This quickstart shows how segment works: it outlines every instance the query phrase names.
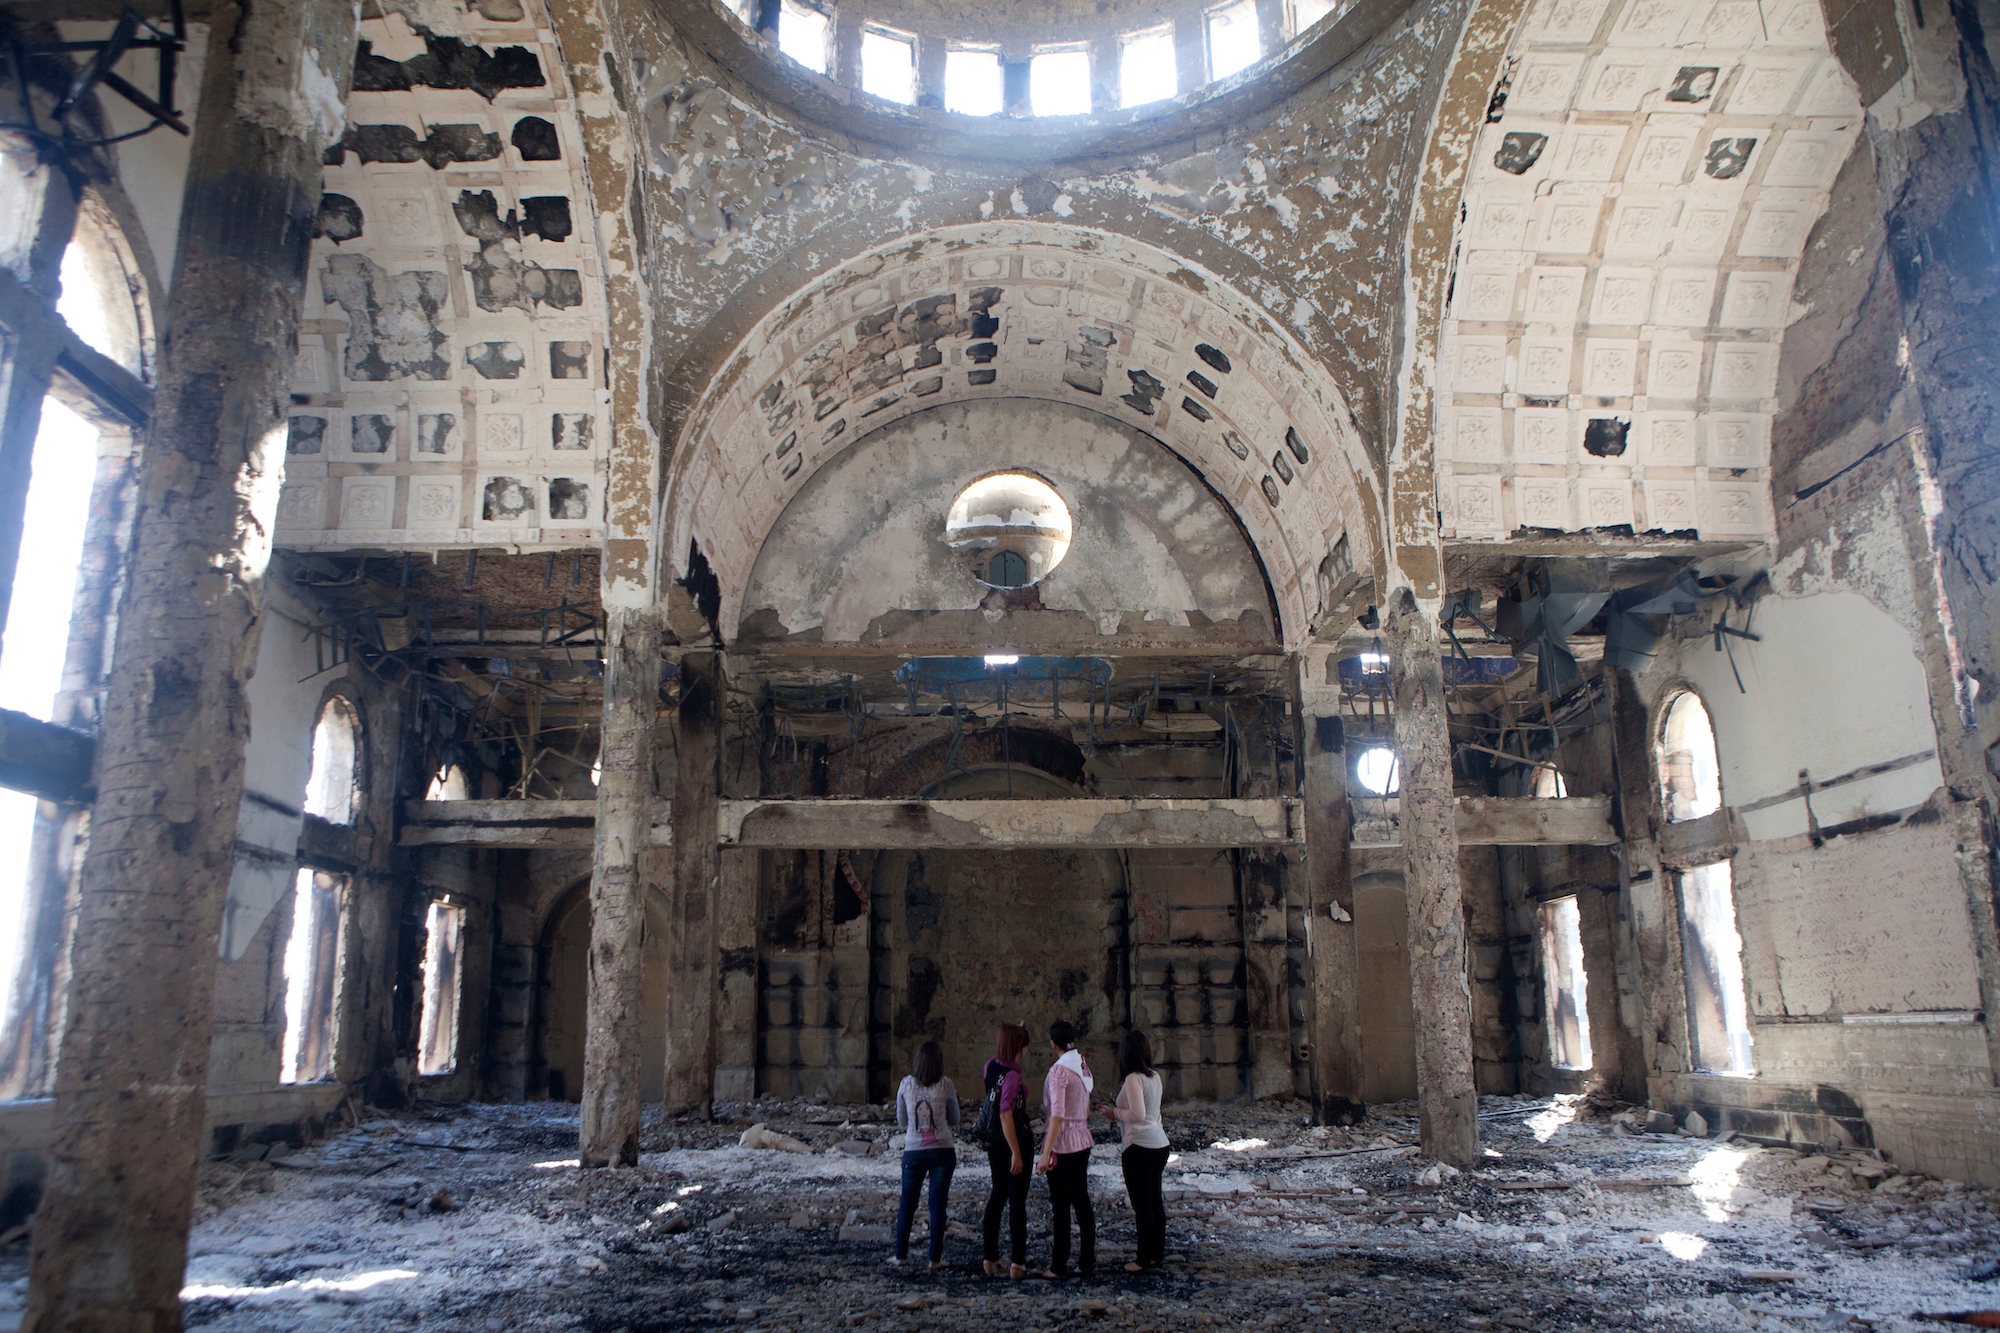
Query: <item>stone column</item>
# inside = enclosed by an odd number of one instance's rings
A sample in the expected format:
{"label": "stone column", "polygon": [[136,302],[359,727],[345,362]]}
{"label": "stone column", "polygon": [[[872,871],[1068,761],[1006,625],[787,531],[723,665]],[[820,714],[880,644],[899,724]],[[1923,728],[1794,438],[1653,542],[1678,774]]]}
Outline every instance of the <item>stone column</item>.
{"label": "stone column", "polygon": [[1347,764],[1333,651],[1311,650],[1296,658],[1298,698],[1302,723],[1306,845],[1304,866],[1311,1009],[1310,1035],[1316,1109],[1323,1123],[1343,1122],[1357,1118],[1364,1108],[1357,981],[1358,961],[1349,857],[1351,817],[1347,797]]}
{"label": "stone column", "polygon": [[[715,936],[718,962],[715,1029],[716,1041],[713,1096],[716,1101],[747,1102],[755,1097],[758,1056],[757,997],[759,970],[757,939],[762,852],[751,849],[719,849],[717,904]],[[824,858],[831,863],[837,854],[828,851]]]}
{"label": "stone column", "polygon": [[56,1081],[55,1136],[47,1188],[35,1227],[26,1330],[178,1329],[187,1239],[202,1145],[218,944],[231,869],[249,720],[244,691],[261,630],[263,579],[284,456],[287,392],[326,144],[339,133],[356,39],[357,0],[219,0],[209,13],[210,39],[180,227],[180,252],[151,426],[142,456],[129,583],[123,596],[95,772],[98,795],[80,885],[70,987]]}
{"label": "stone column", "polygon": [[1632,672],[1607,668],[1603,674],[1610,693],[1614,763],[1618,789],[1616,809],[1621,837],[1621,889],[1629,922],[1640,1009],[1640,1044],[1647,1084],[1644,1096],[1665,1101],[1666,1088],[1655,1084],[1688,1070],[1684,991],[1678,983],[1678,906],[1666,869],[1660,864],[1657,841],[1659,809],[1653,772],[1653,746],[1648,710]]}
{"label": "stone column", "polygon": [[603,679],[603,715],[590,904],[591,928],[579,1160],[584,1167],[636,1165],[642,1101],[640,1092],[645,881],[640,862],[649,842],[656,800],[652,740],[658,706],[661,657],[661,619],[656,609],[617,609],[609,612]]}
{"label": "stone column", "polygon": [[1470,997],[1466,975],[1466,942],[1446,705],[1434,617],[1405,589],[1396,593],[1385,617],[1385,636],[1392,662],[1397,751],[1400,764],[1400,835],[1405,858],[1412,990],[1415,1018],[1421,1144],[1426,1155],[1464,1166],[1478,1159],[1477,1108],[1472,1062]]}
{"label": "stone column", "polygon": [[669,1113],[707,1109],[714,1093],[716,1000],[719,986],[716,897],[720,863],[717,818],[722,677],[720,653],[705,650],[687,652],[680,665],[680,702],[676,723],[676,775],[671,818],[673,837],[669,957],[673,960],[668,1006],[665,1111]]}

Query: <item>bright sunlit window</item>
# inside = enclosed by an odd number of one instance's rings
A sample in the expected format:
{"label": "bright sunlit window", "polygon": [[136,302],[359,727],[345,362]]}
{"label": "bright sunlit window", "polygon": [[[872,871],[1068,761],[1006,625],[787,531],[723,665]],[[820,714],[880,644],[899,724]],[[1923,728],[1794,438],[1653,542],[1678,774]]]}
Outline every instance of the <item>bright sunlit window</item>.
{"label": "bright sunlit window", "polygon": [[1712,1072],[1749,1076],[1754,1070],[1740,936],[1734,907],[1732,867],[1728,861],[1717,861],[1683,873],[1678,877],[1681,892],[1683,959],[1690,1027],[1696,1067]]}
{"label": "bright sunlit window", "polygon": [[1030,94],[1032,111],[1036,116],[1087,115],[1092,109],[1090,86],[1090,64],[1087,50],[1062,50],[1037,53],[1032,58],[1030,69]]}
{"label": "bright sunlit window", "polygon": [[1120,101],[1122,107],[1132,107],[1176,96],[1178,73],[1173,27],[1166,25],[1124,35],[1120,42]]}
{"label": "bright sunlit window", "polygon": [[1578,900],[1573,895],[1541,904],[1541,938],[1543,953],[1546,1016],[1551,1062],[1562,1069],[1589,1070],[1592,1066],[1592,1050]]}
{"label": "bright sunlit window", "polygon": [[1560,770],[1551,765],[1542,765],[1535,769],[1531,792],[1532,797],[1543,799],[1559,799],[1567,796],[1566,782]]}
{"label": "bright sunlit window", "polygon": [[1394,795],[1400,788],[1399,762],[1392,748],[1385,746],[1375,746],[1363,750],[1356,759],[1356,779],[1368,793],[1380,796]]}
{"label": "bright sunlit window", "polygon": [[915,42],[913,37],[877,29],[865,29],[862,35],[860,49],[862,91],[893,102],[911,105],[915,100]]}
{"label": "bright sunlit window", "polygon": [[136,374],[142,367],[142,339],[138,308],[115,232],[88,210],[78,216],[73,241],[66,247],[60,266],[57,312],[83,342]]}
{"label": "bright sunlit window", "polygon": [[984,664],[988,667],[1012,666],[1019,664],[1019,655],[997,654],[992,654],[984,656]]}
{"label": "bright sunlit window", "polygon": [[1004,78],[1000,56],[997,51],[976,49],[949,49],[946,55],[944,97],[946,110],[976,116],[996,115],[1004,108]]}
{"label": "bright sunlit window", "polygon": [[1306,31],[1339,8],[1336,0],[1293,0],[1290,6],[1291,20],[1291,33],[1295,36]]}
{"label": "bright sunlit window", "polygon": [[427,791],[425,799],[429,800],[460,801],[469,799],[469,785],[466,773],[460,765],[452,764],[444,767],[434,776]]}
{"label": "bright sunlit window", "polygon": [[418,1057],[419,1075],[450,1074],[455,1068],[465,908],[435,900],[430,906],[427,917]]}
{"label": "bright sunlit window", "polygon": [[313,734],[310,771],[304,805],[305,812],[336,824],[352,824],[355,813],[360,730],[358,714],[347,700],[336,696],[325,701]]}
{"label": "bright sunlit window", "polygon": [[1718,753],[1711,719],[1700,697],[1688,690],[1674,697],[1664,716],[1658,747],[1658,762],[1663,804],[1669,822],[1699,819],[1721,808]]}
{"label": "bright sunlit window", "polygon": [[1262,55],[1255,0],[1236,0],[1236,2],[1209,11],[1206,16],[1211,79],[1225,78],[1253,65]]}
{"label": "bright sunlit window", "polygon": [[302,867],[295,881],[291,929],[283,960],[286,1022],[279,1081],[288,1083],[320,1081],[334,1076],[340,932],[339,898],[343,881],[338,876]]}
{"label": "bright sunlit window", "polygon": [[779,20],[778,38],[780,52],[816,73],[826,74],[829,68],[829,20],[826,14],[792,0],[783,0]]}

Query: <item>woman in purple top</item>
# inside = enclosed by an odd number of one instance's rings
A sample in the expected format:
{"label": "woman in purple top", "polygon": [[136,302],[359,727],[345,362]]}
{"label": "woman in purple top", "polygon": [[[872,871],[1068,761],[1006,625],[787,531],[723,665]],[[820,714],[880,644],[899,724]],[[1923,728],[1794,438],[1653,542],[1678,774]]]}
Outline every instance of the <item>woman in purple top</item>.
{"label": "woman in purple top", "polygon": [[1028,1161],[1033,1141],[1027,1118],[1024,1083],[1020,1062],[1029,1042],[1025,1025],[1013,1022],[999,1025],[995,1056],[985,1065],[983,1085],[989,1097],[998,1089],[999,1132],[987,1145],[992,1184],[983,1219],[984,1271],[989,1276],[999,1276],[1002,1270],[999,1260],[999,1229],[1003,1211],[1008,1214],[1011,1257],[1010,1277],[1018,1280],[1026,1276],[1026,1201],[1031,1178]]}
{"label": "woman in purple top", "polygon": [[1047,1175],[1053,1211],[1051,1267],[1043,1276],[1055,1278],[1069,1277],[1070,1215],[1075,1210],[1080,1241],[1077,1271],[1086,1278],[1094,1276],[1095,1260],[1094,1214],[1088,1191],[1087,1168],[1093,1140],[1088,1126],[1089,1098],[1095,1082],[1076,1044],[1077,1033],[1069,1022],[1058,1020],[1049,1029],[1052,1053],[1057,1057],[1045,1080],[1045,1135],[1036,1171]]}

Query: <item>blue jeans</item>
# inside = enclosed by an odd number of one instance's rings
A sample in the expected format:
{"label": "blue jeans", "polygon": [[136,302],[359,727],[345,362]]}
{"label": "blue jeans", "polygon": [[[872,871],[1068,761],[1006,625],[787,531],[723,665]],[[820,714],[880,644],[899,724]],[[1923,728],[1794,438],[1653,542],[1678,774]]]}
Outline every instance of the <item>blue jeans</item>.
{"label": "blue jeans", "polygon": [[903,1152],[902,1157],[902,1187],[896,1227],[895,1255],[900,1260],[907,1257],[909,1239],[919,1193],[927,1176],[929,1181],[929,1260],[935,1264],[941,1258],[947,1222],[946,1215],[949,1187],[957,1161],[955,1147],[936,1147]]}

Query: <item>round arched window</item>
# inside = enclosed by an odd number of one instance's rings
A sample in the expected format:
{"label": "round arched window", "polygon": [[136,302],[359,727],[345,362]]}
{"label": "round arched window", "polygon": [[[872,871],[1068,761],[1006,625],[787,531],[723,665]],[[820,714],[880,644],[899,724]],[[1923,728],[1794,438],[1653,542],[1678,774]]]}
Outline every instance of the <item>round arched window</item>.
{"label": "round arched window", "polygon": [[305,812],[336,824],[353,824],[357,804],[357,765],[360,737],[359,717],[350,701],[336,695],[323,704],[313,735],[310,770],[304,806]]}
{"label": "round arched window", "polygon": [[1007,589],[1029,586],[1046,577],[1064,558],[1071,542],[1072,524],[1068,507],[1054,488],[1040,478],[1024,473],[999,473],[975,481],[959,494],[947,515],[945,541],[968,557],[974,577],[989,587]]}
{"label": "round arched window", "polygon": [[1703,818],[1721,808],[1719,762],[1712,723],[1701,698],[1690,690],[1676,694],[1665,710],[1657,749],[1662,801],[1667,820],[1674,822]]}

